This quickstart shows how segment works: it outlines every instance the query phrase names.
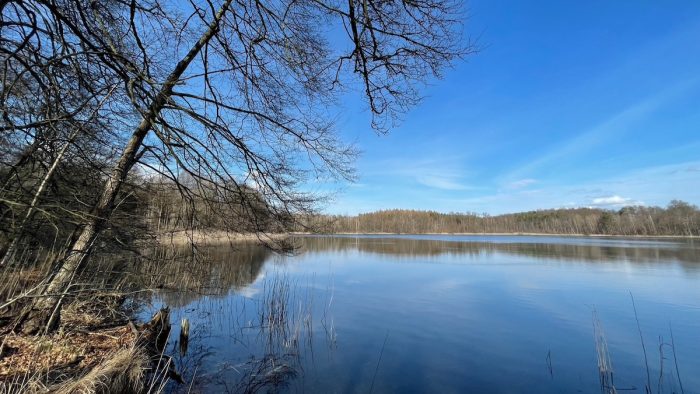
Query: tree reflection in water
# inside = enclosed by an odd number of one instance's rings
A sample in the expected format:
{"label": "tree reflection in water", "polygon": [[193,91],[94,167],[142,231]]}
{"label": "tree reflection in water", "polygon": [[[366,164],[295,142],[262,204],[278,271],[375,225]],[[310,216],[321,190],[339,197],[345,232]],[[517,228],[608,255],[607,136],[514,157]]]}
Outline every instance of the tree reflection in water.
{"label": "tree reflection in water", "polygon": [[[174,306],[173,320],[179,322],[186,314],[192,323],[186,345],[177,331],[178,327],[173,327],[168,350],[174,356],[175,366],[187,381],[197,387],[215,388],[229,392],[252,393],[267,390],[276,390],[287,386],[295,378],[303,375],[303,359],[314,355],[314,329],[324,332],[320,339],[331,341],[334,336],[327,312],[329,305],[325,306],[319,324],[314,324],[314,304],[313,287],[306,283],[299,283],[281,270],[269,269],[265,271],[261,269],[267,260],[274,260],[273,251],[257,245],[240,243],[232,247],[207,247],[194,250],[186,248],[165,248],[155,250],[137,271],[143,286],[157,287],[153,283],[163,284],[149,303]],[[169,392],[187,392],[190,387],[170,385]],[[202,365],[211,365],[212,357],[218,366],[211,370],[201,370]],[[228,332],[227,338],[222,338],[215,333]],[[222,345],[232,350],[220,352]]]}

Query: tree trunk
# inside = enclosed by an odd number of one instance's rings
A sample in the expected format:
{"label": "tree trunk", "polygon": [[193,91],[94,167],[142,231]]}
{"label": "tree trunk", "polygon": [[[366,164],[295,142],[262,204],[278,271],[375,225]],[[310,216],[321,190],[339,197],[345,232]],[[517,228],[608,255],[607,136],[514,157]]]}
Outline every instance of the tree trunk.
{"label": "tree trunk", "polygon": [[217,13],[205,32],[184,57],[177,64],[164,83],[126,145],[123,152],[105,185],[100,198],[93,210],[90,222],[85,224],[80,234],[70,247],[65,257],[57,264],[56,273],[50,280],[44,291],[44,297],[37,298],[20,323],[24,334],[36,333],[44,327],[46,331],[51,331],[58,326],[62,301],[70,287],[75,276],[81,268],[92,250],[94,242],[105,226],[114,208],[114,203],[121,187],[131,169],[137,160],[137,153],[159,114],[171,96],[173,87],[200,51],[217,32],[221,21],[232,1],[227,0]]}
{"label": "tree trunk", "polygon": [[[48,183],[53,176],[68,149],[73,143],[83,129],[82,127],[77,127],[69,136],[67,140],[58,153],[37,189],[24,217],[15,235],[5,253],[0,261],[0,268],[10,264],[26,230],[27,225],[33,216],[40,199],[44,192]],[[97,108],[92,112],[91,118],[95,116],[99,110],[113,92],[116,86],[111,88],[109,92],[99,104]]]}

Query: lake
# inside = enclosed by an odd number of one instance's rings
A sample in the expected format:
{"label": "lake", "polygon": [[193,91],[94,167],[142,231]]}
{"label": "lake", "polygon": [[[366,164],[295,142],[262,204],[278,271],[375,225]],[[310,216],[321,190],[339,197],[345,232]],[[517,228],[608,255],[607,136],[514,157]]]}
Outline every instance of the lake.
{"label": "lake", "polygon": [[[653,392],[700,393],[700,241],[687,239],[644,239],[524,236],[311,236],[298,238],[299,250],[292,255],[278,255],[256,245],[242,245],[203,248],[197,263],[185,258],[177,264],[188,285],[196,284],[196,291],[159,291],[142,312],[143,319],[161,306],[170,305],[173,324],[168,351],[188,384],[168,387],[174,392],[193,392],[456,393],[576,393],[613,392],[644,392],[647,384]],[[189,319],[190,335],[186,348],[179,340],[179,321]]]}

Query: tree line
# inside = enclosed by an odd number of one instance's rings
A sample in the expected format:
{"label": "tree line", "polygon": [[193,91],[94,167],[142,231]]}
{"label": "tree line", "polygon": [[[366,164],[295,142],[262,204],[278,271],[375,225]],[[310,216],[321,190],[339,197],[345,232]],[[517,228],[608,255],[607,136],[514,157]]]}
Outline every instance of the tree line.
{"label": "tree line", "polygon": [[[151,237],[162,233],[189,230],[221,230],[245,233],[264,232],[283,232],[290,228],[293,216],[272,216],[263,195],[251,187],[241,186],[241,192],[228,194],[207,190],[207,184],[198,185],[196,180],[182,177],[176,182],[164,177],[132,174],[123,187],[125,192],[101,237],[102,253],[119,251],[142,244]],[[17,169],[22,175],[14,178],[21,181],[7,182],[3,190],[5,199],[0,202],[0,267],[28,260],[46,251],[59,249],[70,243],[75,232],[90,214],[89,207],[98,200],[101,172],[99,168],[82,166],[73,163],[59,165],[42,197],[33,203],[37,210],[37,214],[26,217],[26,207],[32,205],[33,195],[22,192],[22,188],[33,189],[40,180],[36,175],[38,171],[30,172],[32,165]],[[0,165],[0,177],[8,178],[8,168]],[[199,190],[189,195],[183,195],[180,189]]]}
{"label": "tree line", "polygon": [[491,216],[491,215],[471,213],[444,213],[429,211],[392,209],[360,214],[355,216],[333,215],[320,215],[310,216],[305,219],[310,228],[316,228],[325,233],[399,233],[408,234],[431,233],[523,233],[605,235],[633,235],[650,236],[659,235],[700,236],[700,211],[697,206],[678,200],[673,200],[665,207],[629,206],[616,210],[593,208],[552,209],[532,211]]}

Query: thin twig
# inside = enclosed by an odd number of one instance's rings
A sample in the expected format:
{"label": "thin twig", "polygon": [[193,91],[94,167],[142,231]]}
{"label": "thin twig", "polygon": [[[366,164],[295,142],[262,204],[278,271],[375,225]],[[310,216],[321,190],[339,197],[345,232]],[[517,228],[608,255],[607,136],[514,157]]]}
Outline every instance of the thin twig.
{"label": "thin twig", "polygon": [[631,291],[630,290],[630,295],[634,312],[636,322],[640,337],[640,339],[644,355],[647,379],[647,384],[645,387],[645,392],[651,394],[651,388],[649,367],[647,353],[640,324],[637,312],[635,301]]}
{"label": "thin twig", "polygon": [[373,390],[373,388],[377,374],[378,370],[382,357],[385,346],[388,339],[389,333],[388,331],[387,331],[383,345],[381,349],[378,361],[376,366],[369,393],[371,394]]}
{"label": "thin twig", "polygon": [[676,355],[676,351],[674,338],[672,328],[670,322],[669,323],[669,327],[671,338],[671,344],[676,372],[676,374],[680,388],[681,393],[684,394],[684,391],[679,371],[678,363]]}

